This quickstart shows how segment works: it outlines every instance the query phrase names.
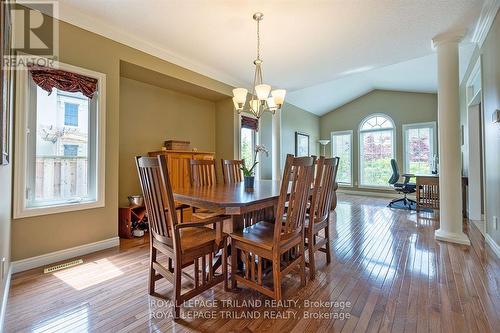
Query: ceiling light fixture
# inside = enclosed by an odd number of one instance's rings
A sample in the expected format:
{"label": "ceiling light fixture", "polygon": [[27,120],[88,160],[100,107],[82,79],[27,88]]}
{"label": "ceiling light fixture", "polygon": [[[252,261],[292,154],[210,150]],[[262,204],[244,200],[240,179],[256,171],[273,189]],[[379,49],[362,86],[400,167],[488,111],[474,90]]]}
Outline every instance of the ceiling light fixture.
{"label": "ceiling light fixture", "polygon": [[239,113],[246,112],[253,114],[258,120],[266,110],[273,114],[283,106],[286,90],[282,89],[278,89],[271,91],[271,86],[263,83],[262,72],[262,65],[263,61],[260,57],[260,23],[263,19],[263,13],[258,12],[253,15],[253,19],[257,22],[257,57],[254,62],[255,68],[254,83],[250,101],[247,104],[247,96],[248,90],[244,88],[239,88],[233,89],[233,102],[235,110]]}

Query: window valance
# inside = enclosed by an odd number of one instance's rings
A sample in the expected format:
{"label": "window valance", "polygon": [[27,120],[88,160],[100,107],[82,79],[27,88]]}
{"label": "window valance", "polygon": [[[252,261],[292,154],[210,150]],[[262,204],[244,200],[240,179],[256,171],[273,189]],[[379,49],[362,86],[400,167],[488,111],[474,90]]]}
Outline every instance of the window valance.
{"label": "window valance", "polygon": [[258,131],[258,119],[242,115],[241,118],[241,127],[243,128],[247,128],[256,131]]}
{"label": "window valance", "polygon": [[80,92],[85,96],[91,99],[97,91],[97,86],[98,80],[87,76],[66,71],[44,67],[45,66],[28,65],[28,68],[35,83],[41,88],[51,94],[53,88],[69,92]]}

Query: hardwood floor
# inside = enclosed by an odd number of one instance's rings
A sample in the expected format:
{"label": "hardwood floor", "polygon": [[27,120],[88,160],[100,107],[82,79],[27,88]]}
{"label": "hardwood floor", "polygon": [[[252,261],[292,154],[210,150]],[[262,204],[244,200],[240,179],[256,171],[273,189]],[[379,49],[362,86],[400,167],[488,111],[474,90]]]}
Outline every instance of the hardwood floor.
{"label": "hardwood floor", "polygon": [[332,263],[326,266],[324,254],[317,253],[316,279],[300,290],[299,274],[291,274],[284,279],[284,297],[291,301],[282,307],[272,307],[269,298],[247,289],[224,293],[222,285],[199,296],[180,310],[185,319],[175,322],[170,317],[171,307],[166,303],[172,299],[171,283],[159,281],[157,291],[166,296],[165,300],[147,295],[148,244],[139,241],[122,249],[112,249],[83,257],[85,264],[51,274],[43,274],[40,268],[13,276],[7,311],[6,332],[189,332],[353,332],[498,332],[500,325],[500,263],[475,226],[466,230],[473,244],[469,247],[434,241],[437,222],[431,213],[416,213],[384,207],[390,199],[340,195],[338,206],[331,220]]}

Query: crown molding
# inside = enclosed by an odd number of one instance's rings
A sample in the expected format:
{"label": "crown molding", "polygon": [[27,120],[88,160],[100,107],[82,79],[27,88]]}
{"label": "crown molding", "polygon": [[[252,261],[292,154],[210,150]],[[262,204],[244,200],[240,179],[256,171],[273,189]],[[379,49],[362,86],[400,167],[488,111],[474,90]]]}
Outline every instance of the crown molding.
{"label": "crown molding", "polygon": [[[95,18],[80,11],[76,8],[64,2],[59,2],[59,11],[57,19],[112,40],[174,64],[197,73],[219,81],[234,87],[242,86],[243,87],[248,86],[248,83],[244,83],[221,71],[212,68],[194,60],[182,56],[156,43],[149,42],[140,37],[123,31],[101,20]],[[50,16],[51,13],[44,13]],[[30,7],[28,3],[26,6]]]}
{"label": "crown molding", "polygon": [[498,11],[500,7],[500,0],[485,0],[479,17],[474,30],[472,38],[472,42],[477,43],[480,48],[484,42],[491,27]]}

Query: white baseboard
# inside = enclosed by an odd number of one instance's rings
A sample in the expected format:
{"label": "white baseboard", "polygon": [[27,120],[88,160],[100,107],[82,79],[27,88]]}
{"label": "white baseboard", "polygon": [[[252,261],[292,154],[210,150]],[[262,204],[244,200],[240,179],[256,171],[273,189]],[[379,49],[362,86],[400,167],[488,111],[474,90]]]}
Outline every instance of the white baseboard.
{"label": "white baseboard", "polygon": [[83,255],[117,246],[119,246],[119,237],[114,237],[112,238],[71,248],[53,252],[30,258],[20,260],[12,262],[12,273],[16,273],[39,267]]}
{"label": "white baseboard", "polygon": [[485,240],[487,244],[491,247],[493,251],[497,256],[499,259],[500,257],[500,247],[493,239],[490,235],[486,234],[485,236]]}
{"label": "white baseboard", "polygon": [[2,292],[0,295],[0,333],[3,332],[3,326],[5,319],[5,315],[6,311],[7,303],[10,287],[11,278],[12,272],[12,264],[10,264],[7,273],[3,282],[4,282],[1,290]]}
{"label": "white baseboard", "polygon": [[[339,193],[351,195],[367,196],[371,196],[389,198],[403,198],[403,195],[397,193],[385,192],[374,192],[368,191],[348,190],[340,188],[336,191]],[[415,200],[415,196],[413,195],[408,195],[407,197],[413,200]]]}

